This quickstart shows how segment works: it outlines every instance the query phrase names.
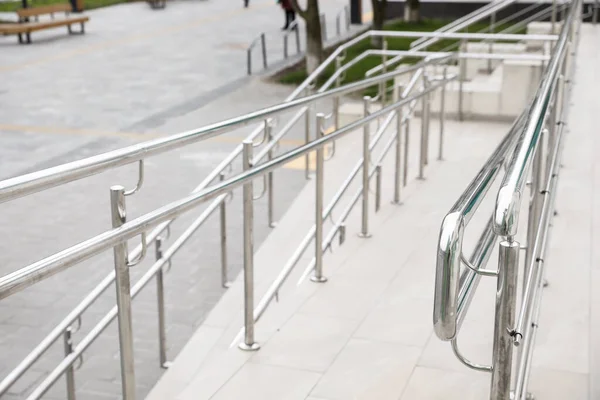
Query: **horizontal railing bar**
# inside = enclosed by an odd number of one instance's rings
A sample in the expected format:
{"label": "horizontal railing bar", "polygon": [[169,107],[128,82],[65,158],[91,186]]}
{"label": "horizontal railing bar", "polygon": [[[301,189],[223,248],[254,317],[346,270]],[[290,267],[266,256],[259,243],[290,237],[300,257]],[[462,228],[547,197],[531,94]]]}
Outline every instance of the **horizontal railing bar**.
{"label": "horizontal railing bar", "polygon": [[[81,341],[73,350],[74,351],[64,358],[58,365],[29,396],[26,400],[39,400],[52,386],[108,326],[116,317],[118,313],[116,304],[85,337]],[[226,198],[226,194],[219,197],[206,209],[202,213],[174,242],[163,255],[163,257],[156,261],[131,289],[131,297],[135,298],[139,292],[143,289],[156,274],[179,250],[203,224]]]}
{"label": "horizontal railing bar", "polygon": [[[417,38],[422,37],[444,39],[461,39],[484,40],[489,39],[493,40],[512,41],[520,41],[524,40],[533,41],[558,41],[558,35],[546,34],[514,34],[492,33],[470,33],[448,32],[434,32],[406,31],[380,31],[374,30],[369,32],[371,36],[382,37],[409,38]],[[422,49],[415,48],[414,51],[418,51]]]}
{"label": "horizontal railing bar", "polygon": [[[477,10],[471,14],[467,14],[464,21],[451,27],[449,31],[455,32],[474,23],[511,4],[515,1],[513,0],[508,0],[508,1],[499,3],[483,12],[481,10]],[[389,68],[398,63],[405,57],[402,56],[397,56],[367,71],[365,76],[371,76],[382,71],[385,68]],[[416,50],[421,50],[426,48],[430,45],[437,42],[440,39],[433,37],[426,40],[417,45],[411,47]],[[437,32],[440,33],[447,33],[445,32]]]}
{"label": "horizontal railing bar", "polygon": [[415,51],[415,52],[400,50],[376,50],[370,50],[371,55],[409,55],[415,57],[442,56],[448,56],[453,55],[459,59],[471,59],[494,60],[506,60],[541,61],[546,61],[550,59],[551,56],[528,53],[522,54],[500,53],[480,53],[458,52],[443,52]]}
{"label": "horizontal railing bar", "polygon": [[[465,15],[450,23],[436,30],[435,32],[444,32],[455,27],[456,26],[492,8],[498,7],[501,4],[506,3],[510,4],[513,1],[500,1],[496,2],[494,1],[487,4],[482,7],[477,9],[470,13]],[[415,40],[412,44],[411,42],[411,47],[417,46],[427,40],[424,38]]]}
{"label": "horizontal railing bar", "polygon": [[[0,203],[14,199],[49,188],[99,173],[108,169],[118,167],[197,142],[207,140],[251,123],[255,121],[269,117],[315,101],[356,91],[371,86],[395,76],[421,68],[420,63],[402,70],[392,71],[386,74],[341,86],[323,93],[318,93],[269,107],[207,126],[200,129],[185,132],[145,142],[87,158],[2,181],[0,181]],[[438,62],[444,61],[439,57]]]}
{"label": "horizontal railing bar", "polygon": [[561,31],[560,38],[555,47],[553,54],[532,104],[528,110],[527,123],[519,138],[518,147],[507,164],[506,173],[497,196],[494,214],[495,222],[494,228],[496,233],[503,236],[512,236],[516,234],[518,218],[518,213],[526,175],[530,168],[534,153],[538,144],[544,118],[548,109],[550,101],[560,68],[567,52],[568,33],[571,27],[577,5],[580,0],[575,0]]}
{"label": "horizontal railing bar", "polygon": [[103,233],[5,276],[0,279],[0,299],[4,298],[13,293],[17,292],[107,249],[112,247],[121,242],[148,230],[151,226],[174,218],[194,208],[199,204],[230,191],[248,181],[280,167],[291,161],[344,136],[358,128],[393,110],[400,105],[407,104],[413,100],[442,86],[446,81],[433,85],[418,94],[403,99],[396,103],[372,113],[368,116],[358,121],[353,122],[323,137],[292,150],[261,165],[193,194],[159,208],[122,225],[122,226]]}

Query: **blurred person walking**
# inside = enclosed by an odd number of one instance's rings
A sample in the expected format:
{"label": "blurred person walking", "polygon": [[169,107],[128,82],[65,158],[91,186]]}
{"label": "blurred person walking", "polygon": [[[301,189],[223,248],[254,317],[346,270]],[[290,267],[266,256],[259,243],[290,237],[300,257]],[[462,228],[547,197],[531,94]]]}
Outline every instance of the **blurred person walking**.
{"label": "blurred person walking", "polygon": [[296,16],[296,14],[292,4],[291,0],[278,0],[278,2],[284,10],[285,14],[285,24],[282,30],[287,30],[291,28],[295,29],[297,28],[294,23]]}

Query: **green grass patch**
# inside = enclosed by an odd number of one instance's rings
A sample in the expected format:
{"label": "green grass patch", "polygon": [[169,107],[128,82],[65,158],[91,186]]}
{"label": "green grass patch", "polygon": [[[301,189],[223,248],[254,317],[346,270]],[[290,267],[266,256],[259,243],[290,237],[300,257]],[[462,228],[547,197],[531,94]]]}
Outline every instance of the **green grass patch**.
{"label": "green grass patch", "polygon": [[[411,23],[399,21],[386,24],[385,30],[394,31],[422,31],[431,32],[443,27],[453,21],[432,19],[422,21],[418,23]],[[381,64],[381,57],[373,55],[364,59],[348,69],[341,84],[345,84],[364,79],[366,71]],[[307,75],[304,62],[297,66],[284,72],[276,77],[277,81],[284,84],[298,85],[306,79]],[[346,57],[341,64],[345,64],[369,49],[375,49],[368,37],[347,50]],[[416,38],[387,38],[388,50],[409,50],[411,44]],[[453,51],[457,47],[447,49],[452,46],[458,46],[458,40],[450,39],[443,39],[429,46],[427,51]],[[321,86],[335,73],[335,66],[331,63],[317,81],[317,85]],[[489,24],[481,21],[460,32],[478,32],[488,28]],[[419,62],[422,58],[414,57],[407,57],[401,61],[406,64],[413,64]],[[362,94],[373,96],[377,93],[377,87],[366,89]],[[496,31],[497,32],[509,26],[497,26]],[[327,56],[335,49],[331,49]],[[524,33],[523,30],[515,33]]]}
{"label": "green grass patch", "polygon": [[[89,10],[97,8],[104,7],[127,2],[126,0],[84,0],[84,10]],[[0,2],[0,12],[14,12],[21,8],[22,8],[22,2]],[[41,6],[44,5],[61,4],[70,2],[67,0],[28,0],[29,7]]]}

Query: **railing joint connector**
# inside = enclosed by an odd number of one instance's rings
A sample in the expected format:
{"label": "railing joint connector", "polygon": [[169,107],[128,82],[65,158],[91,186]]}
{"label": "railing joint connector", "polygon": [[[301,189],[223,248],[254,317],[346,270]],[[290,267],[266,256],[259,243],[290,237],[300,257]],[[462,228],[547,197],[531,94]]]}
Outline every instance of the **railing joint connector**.
{"label": "railing joint connector", "polygon": [[507,328],[507,332],[509,335],[509,336],[513,338],[513,343],[516,347],[520,346],[523,337],[522,333],[518,332],[516,329],[512,328]]}

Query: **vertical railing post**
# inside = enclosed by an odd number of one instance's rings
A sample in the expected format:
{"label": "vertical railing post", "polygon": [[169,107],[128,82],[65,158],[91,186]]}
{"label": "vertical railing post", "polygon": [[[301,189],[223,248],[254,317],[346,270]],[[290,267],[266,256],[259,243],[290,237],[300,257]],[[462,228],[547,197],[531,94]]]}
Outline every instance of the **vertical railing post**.
{"label": "vertical railing post", "polygon": [[[403,119],[402,105],[396,108],[396,124],[395,147],[394,183],[394,194],[392,204],[401,205],[401,184],[402,186],[401,177],[402,149],[402,117]],[[402,86],[397,87],[398,97],[397,101],[401,101],[403,98],[402,94],[403,94]]]}
{"label": "vertical railing post", "polygon": [[321,14],[320,16],[320,20],[322,37],[322,41],[324,44],[327,40],[327,35],[326,18],[325,14]]}
{"label": "vertical railing post", "polygon": [[346,6],[344,7],[346,19],[346,30],[347,32],[350,28],[351,22],[350,15],[349,6]]}
{"label": "vertical railing post", "polygon": [[[424,163],[427,167],[429,160],[429,152],[430,126],[432,98],[432,93],[427,93],[424,97],[425,102],[426,106],[425,123],[426,128],[425,142]],[[428,76],[424,70],[423,76],[425,89],[429,88],[431,83]]]}
{"label": "vertical railing post", "polygon": [[381,202],[382,180],[382,167],[381,165],[377,165],[375,170],[376,176],[376,180],[375,201],[375,212],[379,211],[381,206]]}
{"label": "vertical railing post", "polygon": [[338,14],[336,17],[336,33],[337,37],[340,37],[341,35],[341,21],[340,23],[341,14]]}
{"label": "vertical railing post", "polygon": [[[369,177],[370,155],[370,130],[369,123],[366,123],[363,128],[363,154],[362,177],[362,217],[360,237],[367,238],[371,236],[369,232],[368,222],[369,210]],[[372,99],[368,96],[363,97],[364,115],[365,119],[369,114],[369,106]]]}
{"label": "vertical railing post", "polygon": [[[493,12],[490,17],[490,33],[495,33],[496,14]],[[491,58],[487,60],[487,70],[488,74],[491,74],[492,70],[492,60]],[[489,54],[493,54],[493,43],[494,43],[493,39],[489,39]]]}
{"label": "vertical railing post", "polygon": [[[311,118],[311,106],[309,103],[306,107],[305,116],[305,143],[309,143],[311,135],[310,136]],[[305,158],[305,178],[310,180],[310,157],[309,153],[306,153]],[[307,86],[305,93],[305,97],[310,95],[310,90]]]}
{"label": "vertical railing post", "polygon": [[556,34],[556,28],[557,8],[557,4],[556,0],[553,0],[552,2],[551,21],[551,34]]}
{"label": "vertical railing post", "polygon": [[[463,107],[464,97],[464,82],[466,78],[466,60],[459,55],[459,82],[458,115],[459,121],[463,121],[464,119]],[[466,52],[466,42],[463,38],[460,43],[460,53]]]}
{"label": "vertical railing post", "polygon": [[[537,148],[535,153],[531,172],[530,193],[530,199],[528,213],[526,254],[523,277],[525,283],[529,275],[529,271],[533,256],[534,244],[543,202],[543,195],[541,192],[544,186],[543,177],[543,158],[544,140],[548,135],[548,129],[543,129],[540,135]],[[525,291],[525,285],[523,285],[523,291]]]}
{"label": "vertical railing post", "polygon": [[[323,276],[323,214],[324,192],[324,146],[320,146],[316,150],[315,205],[315,264],[314,273],[310,279],[314,282],[322,283],[327,281],[327,278]],[[325,118],[324,114],[320,113],[316,115],[316,135],[317,139],[324,136],[323,126]]]}
{"label": "vertical railing post", "polygon": [[[65,372],[66,384],[67,396],[67,400],[76,400],[75,385],[75,377],[73,364],[71,364]],[[73,351],[73,344],[72,335],[73,331],[70,326],[66,328],[63,334],[64,351],[65,357],[69,356]]]}
{"label": "vertical railing post", "polygon": [[[223,200],[220,204],[220,235],[221,257],[221,284],[223,288],[229,288],[230,284],[228,278],[228,268],[227,245],[227,200],[223,198]],[[225,180],[225,174],[221,173],[219,178],[221,182]]]}
{"label": "vertical railing post", "polygon": [[597,24],[598,16],[598,0],[594,0],[593,7],[592,17],[592,21],[593,25],[595,25]]}
{"label": "vertical railing post", "polygon": [[299,24],[298,26],[297,22],[294,28],[296,43],[297,54],[299,54],[301,51],[300,38],[299,30],[300,32]]}
{"label": "vertical railing post", "polygon": [[286,32],[283,37],[283,47],[284,59],[287,59],[288,57],[288,36]]}
{"label": "vertical railing post", "polygon": [[[259,344],[255,342],[254,333],[254,259],[253,225],[254,223],[253,196],[253,184],[252,180],[248,180],[243,186],[243,258],[244,280],[244,340],[239,344],[239,348],[246,351],[255,351],[260,348]],[[252,167],[253,149],[253,142],[250,140],[244,140],[243,144],[242,163],[242,167],[245,172]]]}
{"label": "vertical railing post", "polygon": [[[274,220],[274,175],[273,171],[269,171],[267,175],[267,185],[268,215],[268,227],[274,228],[276,224]],[[273,122],[270,118],[265,121],[265,135],[268,145],[273,141],[272,129],[273,131]],[[269,161],[273,159],[273,147],[271,146],[267,153],[267,158]]]}
{"label": "vertical railing post", "polygon": [[501,242],[499,248],[499,263],[497,283],[494,337],[493,346],[490,400],[510,400],[512,363],[512,357],[514,342],[513,337],[514,333],[517,278],[518,272],[519,242],[509,240]]}
{"label": "vertical railing post", "polygon": [[[117,244],[114,248],[116,298],[118,310],[118,323],[120,350],[120,355],[122,386],[123,400],[135,400],[135,379],[134,360],[131,303],[130,282],[127,243],[124,241]],[[124,224],[126,220],[125,190],[123,186],[116,186],[110,187],[110,195],[112,227],[117,228]]]}
{"label": "vertical railing post", "polygon": [[[420,147],[419,168],[419,172],[418,179],[423,180],[425,179],[424,172],[425,167],[427,163],[427,141],[428,131],[429,107],[428,94],[423,94],[421,102],[422,103],[421,118],[421,130]],[[423,91],[428,90],[428,80],[426,76],[425,72],[423,72]]]}
{"label": "vertical railing post", "polygon": [[[383,39],[382,47],[384,52],[382,56],[382,74],[386,74],[387,72],[387,57],[388,59],[386,52],[388,48],[388,43],[386,39]],[[379,98],[380,96],[382,106],[385,106],[387,98],[386,93],[386,89],[387,89],[385,80],[379,83]]]}
{"label": "vertical railing post", "polygon": [[407,116],[405,123],[404,138],[404,148],[403,173],[403,186],[407,186],[408,174],[408,168],[409,144],[411,112],[411,107],[410,102],[407,107],[408,111]]}
{"label": "vertical railing post", "polygon": [[251,47],[247,49],[247,74],[250,75],[252,74],[252,47]]}
{"label": "vertical railing post", "polygon": [[[159,343],[159,358],[160,366],[165,369],[169,367],[169,364],[167,360],[166,347],[166,324],[164,298],[164,270],[162,266],[157,272],[156,278],[157,290],[158,323]],[[156,261],[162,259],[163,255],[162,249],[163,239],[162,237],[158,237],[155,242],[155,257]]]}
{"label": "vertical railing post", "polygon": [[[340,128],[339,119],[339,115],[340,97],[336,95],[333,100],[333,109],[334,125],[336,130]],[[335,64],[335,70],[336,72],[340,70],[342,61],[342,57],[336,57]],[[341,83],[341,75],[337,75],[335,82],[335,87],[338,88]]]}
{"label": "vertical railing post", "polygon": [[447,66],[444,66],[443,73],[443,83],[441,89],[440,101],[439,122],[439,144],[438,159],[439,161],[443,160],[444,133],[445,111],[445,99],[446,95],[447,75]]}
{"label": "vertical railing post", "polygon": [[268,65],[267,60],[266,41],[266,38],[265,33],[262,33],[261,36],[261,42],[263,61],[263,65],[264,69],[267,69]]}

